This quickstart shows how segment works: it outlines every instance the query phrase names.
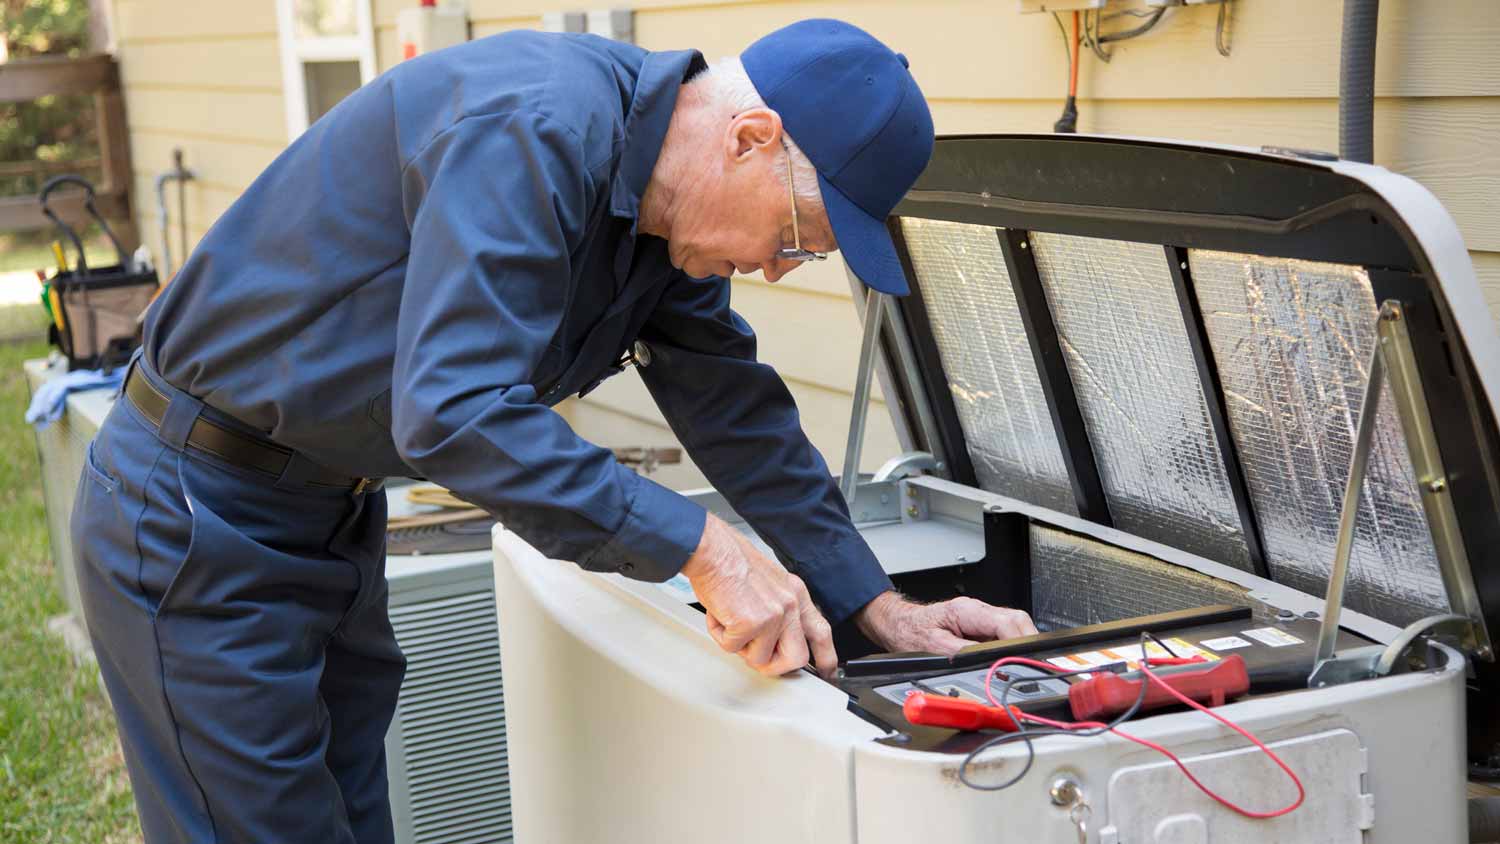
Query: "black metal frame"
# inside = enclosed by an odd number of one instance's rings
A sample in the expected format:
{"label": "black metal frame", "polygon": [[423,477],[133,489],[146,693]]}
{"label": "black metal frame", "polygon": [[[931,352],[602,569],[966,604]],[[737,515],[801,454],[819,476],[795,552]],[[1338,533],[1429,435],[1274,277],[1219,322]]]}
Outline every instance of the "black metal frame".
{"label": "black metal frame", "polygon": [[1193,286],[1187,250],[1180,247],[1165,246],[1166,258],[1204,398],[1211,427],[1226,470],[1231,492],[1246,543],[1250,561],[1257,576],[1273,579],[1263,545],[1261,530],[1251,499],[1248,485],[1228,421],[1228,413],[1221,382],[1197,296]]}
{"label": "black metal frame", "polygon": [[1411,231],[1382,198],[1357,181],[1317,165],[1292,159],[1150,141],[1083,137],[998,135],[940,138],[930,165],[893,214],[1017,229],[1342,263],[1431,273]]}
{"label": "black metal frame", "polygon": [[[1256,517],[1228,426],[1215,368],[1182,256],[1187,249],[1209,249],[1368,267],[1378,299],[1397,298],[1407,305],[1408,324],[1473,575],[1490,630],[1500,630],[1500,438],[1466,349],[1459,342],[1449,305],[1431,281],[1436,275],[1414,233],[1384,198],[1362,182],[1321,164],[1280,156],[1159,142],[1085,137],[1002,135],[941,138],[929,166],[890,221],[913,294],[900,305],[921,372],[915,373],[931,403],[956,481],[974,485],[974,477],[914,272],[900,234],[899,217],[911,216],[1003,228],[1002,248],[1033,333],[1039,287],[1030,287],[1020,244],[1032,230],[1165,245],[1204,391],[1214,393],[1209,408],[1257,572],[1269,578]],[[1480,664],[1472,711],[1488,711],[1500,696],[1500,665]],[[1470,719],[1471,756],[1497,753],[1500,727]],[[1060,441],[1075,460],[1087,443],[1086,430],[1071,430],[1054,410]],[[1047,366],[1045,343],[1037,355],[1048,389],[1068,386]]]}
{"label": "black metal frame", "polygon": [[1039,374],[1044,394],[1068,473],[1079,515],[1093,522],[1112,527],[1113,522],[1085,421],[1030,244],[1027,232],[1005,228],[998,233],[1001,248],[1020,309],[1022,320]]}

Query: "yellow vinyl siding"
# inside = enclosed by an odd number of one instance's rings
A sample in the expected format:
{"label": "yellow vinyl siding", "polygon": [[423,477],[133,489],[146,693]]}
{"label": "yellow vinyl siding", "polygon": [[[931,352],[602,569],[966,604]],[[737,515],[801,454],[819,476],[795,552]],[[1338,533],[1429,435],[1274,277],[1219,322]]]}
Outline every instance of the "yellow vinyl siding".
{"label": "yellow vinyl siding", "polygon": [[[118,58],[122,65],[128,68],[130,85],[150,85],[174,88],[186,85],[196,88],[223,90],[280,93],[282,89],[278,41],[275,33],[252,33],[243,37],[229,38],[218,37],[186,41],[127,41],[120,44]],[[233,57],[233,61],[225,61],[226,54]]]}
{"label": "yellow vinyl siding", "polygon": [[[207,40],[226,40],[265,36],[275,39],[277,35],[275,0],[199,0],[190,3],[179,0],[115,0],[113,12],[116,38],[122,48],[129,43],[201,42]],[[232,54],[226,51],[219,60],[233,66]]]}
{"label": "yellow vinyl siding", "polygon": [[[225,2],[182,3],[175,0],[115,0],[113,18],[126,102],[134,176],[133,206],[143,242],[158,254],[161,242],[154,185],[156,175],[171,168],[173,148],[183,149],[185,165],[198,177],[185,189],[189,240],[195,244],[220,215],[287,144],[275,6],[270,0],[240,3]],[[176,186],[168,185],[167,196],[174,264],[182,263]]]}
{"label": "yellow vinyl siding", "polygon": [[[1015,0],[843,0],[839,2],[751,2],[643,8],[636,13],[636,40],[650,49],[695,47],[712,56],[736,53],[761,34],[801,18],[832,16],[856,23],[909,56],[913,72],[929,97],[977,99],[1056,98],[1066,85],[1062,40],[1050,14],[1018,15]],[[1122,43],[1110,65],[1103,65],[1087,53],[1081,65],[1080,94],[1104,99],[1337,97],[1341,4],[1332,0],[1245,0],[1235,3],[1231,31],[1232,59],[1220,58],[1212,43],[1217,10],[1214,6],[1174,9],[1156,30],[1141,39]],[[1491,47],[1500,36],[1500,15],[1493,0],[1390,0],[1381,4],[1377,61],[1376,96],[1500,96],[1500,55]],[[533,1],[506,4],[519,12],[541,5]]]}

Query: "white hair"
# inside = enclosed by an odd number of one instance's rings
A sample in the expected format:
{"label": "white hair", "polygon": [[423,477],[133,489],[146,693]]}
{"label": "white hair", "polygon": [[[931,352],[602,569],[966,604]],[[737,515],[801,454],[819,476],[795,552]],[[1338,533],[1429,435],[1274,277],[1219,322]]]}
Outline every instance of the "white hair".
{"label": "white hair", "polygon": [[[731,116],[751,109],[768,107],[752,83],[739,58],[730,56],[719,59],[692,80],[692,84],[699,85],[707,102],[713,107],[722,109]],[[794,194],[812,209],[822,209],[823,205],[816,169],[787,132],[782,132],[792,162]],[[787,179],[783,168],[777,167],[777,177],[784,185]]]}

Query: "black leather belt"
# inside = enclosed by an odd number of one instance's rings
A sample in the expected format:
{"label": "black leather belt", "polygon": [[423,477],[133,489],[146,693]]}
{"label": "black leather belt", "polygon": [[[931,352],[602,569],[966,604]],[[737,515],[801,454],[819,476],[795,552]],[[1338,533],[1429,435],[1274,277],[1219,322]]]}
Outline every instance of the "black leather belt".
{"label": "black leather belt", "polygon": [[[274,478],[280,478],[295,453],[291,450],[233,430],[209,420],[200,414],[194,421],[186,441],[193,446],[237,466],[262,472]],[[169,405],[169,399],[131,366],[123,392],[131,403],[155,425],[160,426]],[[319,467],[303,480],[308,484],[349,489],[356,494],[373,491],[380,488],[382,479],[354,478]]]}

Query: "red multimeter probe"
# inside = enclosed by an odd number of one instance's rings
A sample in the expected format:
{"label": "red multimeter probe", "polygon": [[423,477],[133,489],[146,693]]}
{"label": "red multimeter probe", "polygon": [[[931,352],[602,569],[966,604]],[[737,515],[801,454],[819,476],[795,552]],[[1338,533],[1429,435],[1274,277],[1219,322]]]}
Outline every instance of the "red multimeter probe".
{"label": "red multimeter probe", "polygon": [[[1127,711],[1140,697],[1142,684],[1148,684],[1141,711],[1179,703],[1178,698],[1143,676],[1132,679],[1105,672],[1069,686],[1069,701],[1074,718],[1079,721],[1095,721]],[[1009,732],[1017,731],[1016,721],[1024,716],[1015,705],[1004,709],[974,701],[918,691],[908,696],[903,705],[903,715],[913,724],[964,730],[994,729]],[[1158,679],[1185,697],[1208,706],[1220,706],[1228,700],[1247,694],[1249,687],[1248,671],[1243,659],[1236,654],[1214,663],[1172,660],[1170,673],[1157,673]],[[1167,661],[1152,660],[1154,666]]]}
{"label": "red multimeter probe", "polygon": [[1009,732],[1017,732],[1017,720],[1022,717],[1018,708],[1012,705],[1006,709],[989,706],[981,702],[925,692],[916,692],[907,696],[903,704],[903,713],[909,723],[969,731],[993,729]]}
{"label": "red multimeter probe", "polygon": [[[1076,721],[1094,721],[1123,713],[1139,699],[1142,685],[1148,686],[1140,710],[1149,710],[1179,703],[1178,698],[1169,691],[1141,676],[1131,679],[1110,673],[1102,673],[1069,687],[1070,706]],[[1232,655],[1215,663],[1199,663],[1177,662],[1177,666],[1198,665],[1206,666],[1201,668],[1180,667],[1170,673],[1156,673],[1164,684],[1187,698],[1210,707],[1220,706],[1230,699],[1242,696],[1249,691],[1248,671],[1242,656]]]}

